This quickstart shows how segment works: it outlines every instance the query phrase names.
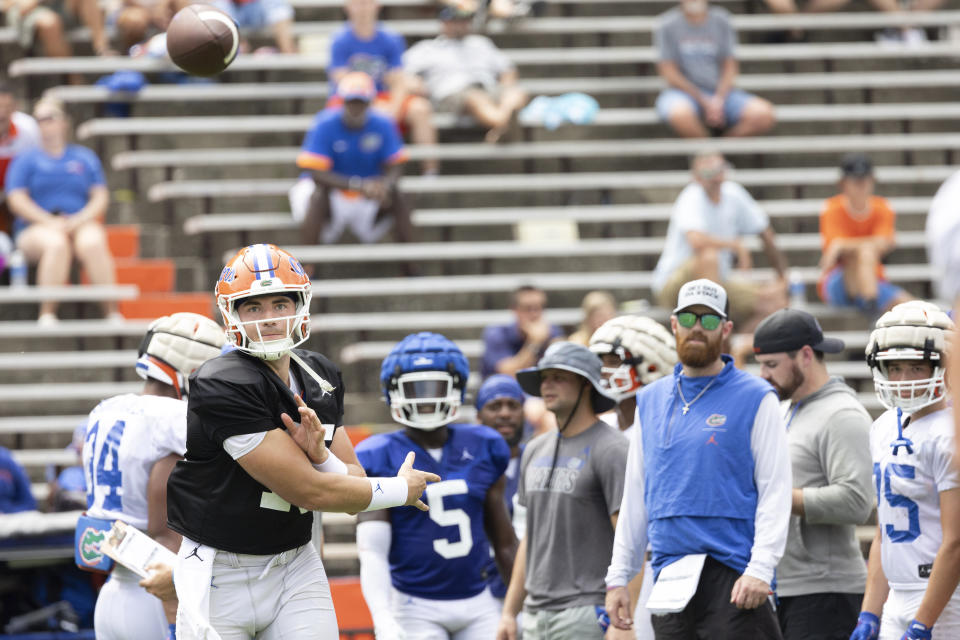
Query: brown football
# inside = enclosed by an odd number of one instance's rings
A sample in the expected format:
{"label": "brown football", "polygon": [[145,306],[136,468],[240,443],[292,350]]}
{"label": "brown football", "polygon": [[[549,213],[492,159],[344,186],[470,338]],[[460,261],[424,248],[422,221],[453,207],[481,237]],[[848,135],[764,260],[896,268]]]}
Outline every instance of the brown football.
{"label": "brown football", "polygon": [[236,24],[227,14],[209,5],[201,4],[192,4],[178,11],[169,24],[166,37],[167,52],[175,64],[189,74],[199,76],[213,76],[224,70],[235,59],[239,45],[239,34]]}

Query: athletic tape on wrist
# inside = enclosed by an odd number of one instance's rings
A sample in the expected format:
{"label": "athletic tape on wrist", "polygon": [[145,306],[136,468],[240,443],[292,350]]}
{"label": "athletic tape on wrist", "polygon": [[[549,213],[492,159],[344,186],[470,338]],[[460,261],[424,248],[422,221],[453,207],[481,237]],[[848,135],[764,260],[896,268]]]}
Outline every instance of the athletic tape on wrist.
{"label": "athletic tape on wrist", "polygon": [[348,471],[346,466],[333,452],[328,450],[328,456],[324,462],[319,464],[312,464],[317,471],[346,475]]}
{"label": "athletic tape on wrist", "polygon": [[368,479],[371,485],[372,495],[370,503],[363,511],[370,511],[405,505],[407,501],[408,491],[407,483],[405,479],[401,477],[383,478],[385,477],[373,477]]}

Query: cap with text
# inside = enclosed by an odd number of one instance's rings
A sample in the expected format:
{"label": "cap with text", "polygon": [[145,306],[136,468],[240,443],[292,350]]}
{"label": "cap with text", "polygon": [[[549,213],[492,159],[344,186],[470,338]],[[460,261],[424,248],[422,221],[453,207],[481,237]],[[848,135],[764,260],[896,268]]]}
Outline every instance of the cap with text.
{"label": "cap with text", "polygon": [[840,353],[845,347],[844,341],[838,339],[825,337],[817,319],[807,312],[795,309],[781,309],[766,317],[756,328],[753,341],[753,350],[755,354],[765,354],[787,352],[801,349],[804,345],[808,345],[814,350],[826,353]]}
{"label": "cap with text", "polygon": [[366,102],[371,102],[376,95],[376,89],[374,81],[368,74],[359,71],[355,71],[346,74],[342,77],[337,86],[337,95],[345,101],[358,100]]}
{"label": "cap with text", "polygon": [[699,305],[705,306],[715,311],[726,319],[727,293],[722,286],[708,279],[698,279],[685,283],[679,290],[677,305],[673,312],[675,314],[687,308]]}

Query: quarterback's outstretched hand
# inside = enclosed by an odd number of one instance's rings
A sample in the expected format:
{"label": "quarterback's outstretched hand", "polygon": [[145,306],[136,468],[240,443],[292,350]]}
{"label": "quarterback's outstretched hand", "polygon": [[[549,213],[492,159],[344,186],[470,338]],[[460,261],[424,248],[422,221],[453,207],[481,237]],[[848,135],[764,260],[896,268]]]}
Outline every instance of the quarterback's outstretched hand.
{"label": "quarterback's outstretched hand", "polygon": [[397,476],[405,479],[408,487],[408,497],[405,505],[410,506],[414,506],[423,511],[428,511],[429,507],[420,499],[426,488],[427,482],[436,482],[440,481],[440,477],[433,473],[417,470],[412,467],[415,457],[415,452],[409,451],[404,462],[398,471]]}
{"label": "quarterback's outstretched hand", "polygon": [[287,413],[281,413],[281,419],[289,434],[305,453],[313,464],[322,464],[326,459],[329,453],[326,447],[324,437],[324,428],[321,421],[313,409],[306,405],[298,393],[295,397],[301,421],[296,423]]}
{"label": "quarterback's outstretched hand", "polygon": [[863,611],[859,614],[857,625],[851,635],[849,640],[876,640],[879,636],[879,630],[880,622],[878,617],[874,614],[867,611]]}

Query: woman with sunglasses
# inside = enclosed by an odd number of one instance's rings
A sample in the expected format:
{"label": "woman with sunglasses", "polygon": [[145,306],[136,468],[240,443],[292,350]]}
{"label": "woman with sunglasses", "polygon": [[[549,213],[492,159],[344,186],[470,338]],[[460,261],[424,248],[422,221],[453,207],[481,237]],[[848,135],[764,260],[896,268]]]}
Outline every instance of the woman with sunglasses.
{"label": "woman with sunglasses", "polygon": [[[15,215],[14,232],[17,245],[30,263],[37,265],[37,286],[57,286],[67,284],[74,256],[78,259],[91,282],[96,285],[115,285],[115,269],[103,224],[109,202],[109,196],[101,164],[95,153],[85,147],[69,143],[70,122],[61,102],[45,99],[38,102],[34,109],[34,116],[39,126],[41,146],[17,156],[7,170],[5,185],[9,209]],[[41,303],[38,322],[43,325],[56,324],[57,301],[47,300]],[[103,305],[105,315],[111,319],[120,319],[115,302],[105,301]]]}
{"label": "woman with sunglasses", "polygon": [[[727,317],[728,297],[722,286],[703,278],[682,285],[671,321],[680,361],[672,374],[644,386],[637,395],[636,423],[629,452],[623,499],[614,542],[613,558],[606,577],[607,590],[606,608],[614,627],[630,628],[628,581],[641,569],[649,538],[655,579],[667,585],[683,571],[678,568],[693,561],[698,587],[688,602],[656,610],[665,614],[653,616],[653,626],[658,640],[698,637],[736,637],[780,640],[782,636],[769,596],[775,568],[784,551],[790,514],[792,481],[786,437],[775,392],[767,382],[734,368],[731,356],[721,353],[721,345],[734,329]],[[653,610],[658,587],[655,583],[648,606]]]}

